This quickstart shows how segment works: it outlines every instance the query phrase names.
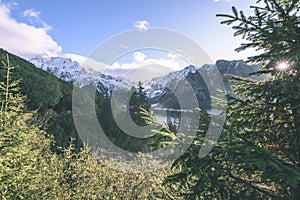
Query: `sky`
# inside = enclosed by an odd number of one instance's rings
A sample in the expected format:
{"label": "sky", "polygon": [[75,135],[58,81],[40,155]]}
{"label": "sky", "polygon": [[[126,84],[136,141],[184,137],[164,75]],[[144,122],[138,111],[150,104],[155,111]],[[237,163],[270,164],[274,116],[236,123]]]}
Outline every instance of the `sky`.
{"label": "sky", "polygon": [[[67,57],[82,63],[98,45],[110,38],[125,31],[133,30],[146,31],[150,28],[164,28],[175,31],[186,36],[200,45],[214,63],[218,59],[235,60],[245,59],[254,53],[253,51],[238,53],[234,51],[243,41],[239,38],[233,36],[233,30],[228,26],[219,24],[223,20],[215,15],[219,13],[231,13],[231,7],[234,6],[245,11],[246,13],[250,12],[249,5],[254,5],[257,0],[142,0],[80,0],[76,1],[72,0],[17,0],[13,1],[9,0],[0,0],[0,48],[3,48],[24,58],[29,59],[38,55],[58,56]],[[117,61],[110,66],[121,69],[133,67],[142,62],[170,65],[177,69],[179,64],[183,63],[169,53],[165,54],[164,58],[155,58],[155,53],[151,52],[148,54],[142,51],[128,53],[127,59]]]}

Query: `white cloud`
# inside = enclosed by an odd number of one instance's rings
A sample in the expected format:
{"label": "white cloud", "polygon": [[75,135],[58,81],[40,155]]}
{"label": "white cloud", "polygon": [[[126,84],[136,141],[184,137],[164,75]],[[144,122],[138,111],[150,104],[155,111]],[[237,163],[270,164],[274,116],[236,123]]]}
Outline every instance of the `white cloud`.
{"label": "white cloud", "polygon": [[41,13],[40,11],[37,11],[33,9],[27,9],[29,10],[25,10],[23,13],[23,14],[25,17],[38,18],[40,17]]}
{"label": "white cloud", "polygon": [[[9,9],[13,9],[17,8],[19,4],[15,1],[9,1],[11,2],[6,2],[5,4]],[[0,0],[0,4],[1,4],[1,0]]]}
{"label": "white cloud", "polygon": [[134,25],[134,27],[138,29],[140,31],[145,31],[149,29],[150,23],[146,20],[142,20],[144,21],[136,21]]}
{"label": "white cloud", "polygon": [[169,53],[167,56],[169,59],[174,60],[178,58],[178,56],[177,55],[173,53]]}
{"label": "white cloud", "polygon": [[180,61],[178,56],[172,53],[170,53],[165,56],[161,58],[148,58],[148,56],[141,52],[133,52],[133,62],[123,62],[117,61],[108,67],[107,73],[114,75],[124,76],[124,77],[135,81],[140,80],[148,80],[152,78],[160,76],[165,75],[173,71],[182,69],[187,64]]}
{"label": "white cloud", "polygon": [[38,27],[24,23],[17,22],[16,19],[12,18],[10,14],[12,9],[11,5],[4,4],[0,2],[0,39],[0,48],[3,48],[22,57],[29,59],[39,54],[45,54],[51,56],[56,56],[60,54],[62,50],[62,47],[58,45],[48,33],[51,27],[49,26],[40,19],[40,12],[33,10],[26,10],[23,14],[31,20],[31,23],[37,25],[38,22],[40,27]]}
{"label": "white cloud", "polygon": [[39,11],[37,11],[33,9],[28,9],[23,12],[24,17],[27,17],[29,21],[32,25],[36,27],[40,27],[48,31],[49,30],[51,30],[51,26],[50,26],[43,21],[40,16],[41,14],[41,12]]}
{"label": "white cloud", "polygon": [[141,62],[146,61],[144,60],[148,57],[146,55],[140,52],[134,52],[134,60],[137,62]]}
{"label": "white cloud", "polygon": [[83,67],[90,71],[94,71],[112,75],[117,76],[121,76],[125,78],[129,79],[133,81],[138,81],[149,80],[155,77],[162,76],[174,71],[180,70],[189,64],[183,61],[179,59],[181,58],[174,53],[170,53],[165,56],[161,58],[148,58],[148,56],[141,52],[137,51],[132,54],[132,62],[127,62],[117,61],[110,65],[87,57],[75,54],[70,53],[61,55],[61,57],[69,58],[79,63]]}
{"label": "white cloud", "polygon": [[118,69],[125,70],[131,70],[144,66],[149,66],[153,65],[162,66],[169,68],[173,70],[178,70],[182,68],[182,67],[179,61],[176,60],[176,55],[172,54],[168,54],[168,56],[164,58],[148,58],[144,53],[140,52],[134,52],[133,57],[133,62],[127,63],[123,63],[115,62],[108,68],[111,70],[120,70]]}
{"label": "white cloud", "polygon": [[74,61],[78,62],[80,65],[90,71],[103,72],[107,69],[108,66],[105,63],[94,60],[95,59],[87,58],[87,57],[75,54],[67,53],[69,54],[63,54],[62,57],[69,58]]}

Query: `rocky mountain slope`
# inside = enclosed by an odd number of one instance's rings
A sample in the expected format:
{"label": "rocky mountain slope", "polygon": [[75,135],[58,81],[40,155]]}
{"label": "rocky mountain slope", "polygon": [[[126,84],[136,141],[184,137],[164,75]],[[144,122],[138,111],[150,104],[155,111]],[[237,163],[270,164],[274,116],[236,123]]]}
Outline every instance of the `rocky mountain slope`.
{"label": "rocky mountain slope", "polygon": [[[242,60],[234,61],[219,60],[213,65],[211,64],[198,67],[192,66],[191,65],[179,71],[176,71],[162,77],[158,77],[144,83],[145,91],[152,104],[159,103],[165,107],[169,107],[179,109],[179,104],[176,95],[190,95],[186,92],[187,88],[182,88],[185,81],[188,81],[195,93],[199,103],[199,107],[206,109],[210,108],[211,101],[209,87],[214,87],[215,82],[214,77],[216,72],[220,74],[226,92],[230,92],[230,84],[227,77],[224,75],[229,74],[245,77],[249,77],[249,74],[258,70],[259,66],[249,66],[244,64]],[[30,60],[35,66],[51,73],[57,77],[67,82],[75,83],[81,87],[88,85],[92,83],[97,85],[98,92],[104,96],[109,95],[112,91],[116,87],[128,90],[137,84],[120,77],[115,77],[97,72],[89,71],[82,67],[76,62],[72,61],[71,59],[58,57],[54,58],[41,57],[36,57]],[[77,79],[80,73],[81,78]]]}
{"label": "rocky mountain slope", "polygon": [[38,56],[29,60],[29,61],[37,67],[54,75],[64,81],[72,83],[76,83],[77,86],[82,87],[91,84],[96,84],[98,92],[105,96],[110,94],[112,90],[116,87],[120,88],[129,89],[133,83],[120,77],[115,77],[108,75],[103,74],[99,72],[89,71],[84,68],[77,62],[73,61],[69,58],[55,57],[50,57]]}
{"label": "rocky mountain slope", "polygon": [[[249,77],[249,74],[256,71],[260,68],[256,65],[250,66],[247,65],[241,60],[234,61],[218,60],[215,65],[208,64],[198,68],[194,66],[189,66],[180,71],[173,72],[163,77],[159,77],[152,80],[146,83],[146,93],[153,103],[158,103],[163,104],[163,106],[179,108],[178,102],[176,99],[175,95],[169,88],[176,91],[182,96],[186,95],[188,97],[189,94],[184,94],[184,88],[180,87],[186,79],[193,89],[199,102],[199,107],[206,109],[210,109],[211,100],[210,97],[209,87],[215,87],[218,81],[219,84],[221,81],[224,86],[224,91],[230,94],[230,83],[227,78],[226,74],[230,74],[243,77]],[[216,74],[214,73],[219,73],[222,80],[216,80]]]}

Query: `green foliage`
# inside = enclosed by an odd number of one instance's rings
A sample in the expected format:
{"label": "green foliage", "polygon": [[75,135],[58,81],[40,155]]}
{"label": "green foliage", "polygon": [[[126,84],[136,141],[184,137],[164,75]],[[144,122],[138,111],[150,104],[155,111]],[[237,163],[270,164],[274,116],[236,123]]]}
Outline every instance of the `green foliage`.
{"label": "green foliage", "polygon": [[[122,172],[108,167],[104,164],[108,162],[111,164],[115,162],[114,166],[120,165],[120,160],[123,158],[117,158],[113,159],[105,156],[106,155],[99,155],[98,159],[85,148],[79,153],[73,153],[74,147],[73,149],[72,144],[69,148],[64,150],[64,157],[63,161],[66,190],[65,194],[69,195],[65,199],[134,199],[154,199],[155,197],[163,194],[161,185],[164,178],[168,173],[167,169],[162,169],[161,171],[155,172],[138,173],[134,174],[129,172]],[[148,162],[145,156],[145,162]]]}
{"label": "green foliage", "polygon": [[[0,58],[4,58],[7,53],[10,58],[10,63],[16,66],[23,66],[11,69],[14,75],[12,78],[14,81],[18,80],[22,80],[19,84],[20,92],[27,97],[25,102],[27,111],[36,111],[33,120],[38,125],[50,135],[53,135],[55,143],[53,146],[53,150],[59,153],[62,151],[54,147],[57,146],[67,148],[69,145],[69,138],[75,138],[74,142],[76,151],[79,151],[83,145],[78,135],[74,122],[72,114],[72,97],[73,85],[62,81],[49,73],[37,68],[33,65],[25,60],[0,49]],[[118,146],[132,152],[147,151],[147,146],[150,142],[145,139],[141,139],[129,136],[120,129],[115,122],[112,114],[110,97],[103,97],[97,93],[96,96],[96,108],[98,119],[103,129],[110,139],[112,141]],[[130,113],[134,121],[139,125],[143,126],[145,124],[138,111],[139,106],[149,109],[150,105],[144,92],[141,83],[138,88],[134,88],[134,92],[130,101]],[[0,70],[0,82],[5,80],[4,72]]]}
{"label": "green foliage", "polygon": [[260,62],[262,69],[268,69],[273,68],[277,61],[288,59],[290,61],[298,60],[300,55],[299,51],[300,47],[299,40],[299,10],[300,4],[298,0],[259,0],[258,3],[261,3],[265,6],[250,6],[254,11],[254,15],[247,17],[240,10],[240,14],[234,6],[233,9],[233,15],[224,14],[220,14],[216,16],[229,18],[220,23],[229,25],[236,23],[238,24],[232,27],[235,31],[235,36],[243,36],[249,43],[244,43],[238,48],[235,50],[240,51],[250,48],[253,48],[257,50],[263,50],[262,54],[255,56],[249,58],[249,61],[256,62]]}
{"label": "green foliage", "polygon": [[[47,194],[47,190],[50,189],[55,190],[56,187],[60,187],[54,181],[52,185],[47,184],[55,174],[55,169],[49,168],[49,164],[54,162],[55,156],[51,156],[49,149],[46,147],[50,146],[50,140],[47,139],[44,132],[32,126],[27,123],[32,116],[32,113],[23,113],[24,103],[24,98],[18,91],[17,85],[18,81],[11,81],[11,72],[14,68],[10,63],[7,55],[7,63],[3,62],[4,71],[6,75],[6,81],[1,83],[1,93],[4,94],[1,98],[1,103],[0,120],[1,125],[0,130],[0,191],[2,199],[31,199],[44,193]],[[43,188],[46,184],[48,188]]]}
{"label": "green foliage", "polygon": [[[0,194],[2,199],[171,199],[299,199],[300,183],[300,144],[299,140],[300,128],[300,29],[299,10],[300,4],[298,0],[259,0],[264,6],[252,6],[255,14],[247,16],[236,8],[232,8],[233,15],[217,15],[227,18],[222,24],[234,25],[235,35],[243,37],[249,42],[240,46],[237,51],[252,48],[264,51],[260,55],[249,57],[249,62],[259,64],[262,70],[255,74],[268,75],[267,79],[260,81],[231,76],[233,95],[229,96],[228,117],[223,133],[214,149],[204,158],[199,158],[198,154],[206,134],[211,117],[207,112],[199,110],[200,118],[199,130],[190,147],[172,166],[175,172],[165,169],[155,172],[135,174],[121,172],[107,167],[104,162],[119,163],[120,158],[109,159],[103,155],[99,160],[86,148],[79,151],[80,142],[73,141],[68,145],[69,135],[78,137],[70,114],[72,86],[59,80],[16,56],[10,55],[11,61],[2,62],[4,70],[0,70],[0,106]],[[155,136],[145,141],[126,135],[116,125],[113,119],[109,98],[103,98],[96,94],[96,108],[99,121],[108,137],[118,146],[133,152],[150,150],[144,147],[150,142],[158,141],[149,147],[156,149],[169,145],[181,143],[177,133],[167,124],[160,125],[149,111],[141,84],[132,99],[131,109],[133,118],[140,122],[156,125]],[[52,153],[53,141],[45,132],[38,128],[40,122],[44,123],[49,131],[54,133],[56,144],[63,146],[59,155]],[[41,109],[38,117],[25,110],[24,102],[32,109]],[[277,68],[280,61],[287,63],[288,68]],[[31,101],[27,102],[22,94],[26,94]],[[13,68],[11,64],[23,66]],[[1,50],[0,55],[7,53]],[[165,179],[163,187],[160,183]],[[11,73],[17,76],[11,78]],[[19,93],[18,83],[22,93]],[[20,77],[24,80],[19,83]],[[142,112],[137,111],[141,107]]]}
{"label": "green foliage", "polygon": [[149,142],[149,146],[151,150],[157,150],[171,144],[176,144],[178,141],[175,131],[172,131],[167,122],[160,124],[157,119],[156,119],[153,111],[152,110],[148,110],[140,106],[139,110],[141,117],[145,122],[147,125],[151,125],[155,128],[151,131],[155,134],[152,136],[152,140],[150,144]]}
{"label": "green foliage", "polygon": [[[37,127],[32,123],[34,115],[24,109],[24,105],[25,97],[21,95],[17,86],[18,81],[12,81],[11,74],[13,67],[10,63],[7,55],[7,62],[3,62],[4,68],[4,72],[7,81],[1,82],[0,93],[1,91],[0,106],[1,104],[0,116],[0,199],[97,199],[153,199],[157,197],[167,199],[167,191],[161,187],[162,182],[165,176],[170,173],[167,169],[163,169],[157,172],[153,172],[134,174],[127,172],[121,172],[108,167],[105,162],[119,163],[120,158],[113,159],[103,156],[98,158],[86,148],[76,153],[73,139],[67,148],[61,149],[61,154],[57,155],[50,150],[53,145],[53,138],[49,138],[45,132]],[[149,163],[145,156],[144,162],[151,165],[156,163]]]}
{"label": "green foliage", "polygon": [[[22,67],[16,67],[11,69],[12,76],[10,81],[17,81],[18,83],[19,89],[22,95],[26,96],[26,100],[25,102],[27,111],[37,111],[34,115],[33,119],[37,124],[51,135],[53,135],[55,140],[55,145],[62,147],[67,147],[70,137],[76,138],[75,143],[76,149],[79,150],[82,145],[76,131],[71,113],[72,107],[72,93],[73,85],[62,81],[49,73],[37,68],[32,64],[25,60],[19,57],[9,53],[4,50],[0,49],[0,60],[6,60],[6,55],[8,55],[10,59],[9,60],[12,65]],[[6,83],[5,70],[0,70],[0,82]]]}
{"label": "green foliage", "polygon": [[142,108],[148,110],[150,109],[151,105],[149,102],[145,92],[143,91],[144,89],[141,82],[138,83],[138,88],[136,89],[133,88],[133,90],[135,90],[132,95],[129,102],[129,112],[131,116],[131,117],[136,124],[140,126],[145,126],[146,124],[144,120],[143,121],[142,116],[139,109]]}
{"label": "green foliage", "polygon": [[[178,196],[187,199],[299,199],[300,183],[300,156],[299,152],[300,116],[299,104],[300,100],[300,53],[300,21],[299,10],[300,4],[298,0],[260,0],[264,7],[252,6],[255,15],[247,17],[242,11],[238,11],[234,6],[232,9],[233,15],[223,14],[217,16],[228,18],[221,23],[229,25],[237,23],[233,28],[236,36],[242,36],[249,42],[240,46],[237,51],[253,48],[264,51],[260,55],[249,57],[249,62],[261,65],[261,70],[255,74],[268,75],[264,81],[256,81],[234,76],[230,76],[233,94],[229,96],[228,116],[224,131],[217,145],[209,155],[202,159],[198,158],[198,152],[202,144],[210,118],[208,114],[202,113],[202,122],[199,127],[199,133],[188,151],[174,163],[173,167],[177,168],[179,172],[167,178],[166,183]],[[289,66],[286,68],[279,68],[278,63],[284,62]],[[164,136],[169,133],[165,131]]]}
{"label": "green foliage", "polygon": [[[10,63],[15,66],[23,66],[12,69],[14,75],[11,80],[22,80],[19,85],[23,95],[27,95],[29,102],[26,102],[27,106],[32,109],[40,109],[42,112],[48,108],[52,108],[59,102],[62,97],[61,87],[63,87],[58,79],[39,69],[38,69],[30,63],[24,60],[1,49],[0,50],[0,56],[1,60],[5,60],[8,54],[10,58]],[[1,76],[0,79],[1,82],[6,81],[2,70],[0,73]]]}
{"label": "green foliage", "polygon": [[[255,14],[247,18],[244,16],[234,14],[234,20],[231,22],[238,22],[238,25],[232,27],[236,30],[235,35],[244,35],[250,43],[244,44],[236,50],[239,51],[250,48],[255,48],[258,50],[264,50],[262,54],[255,56],[249,58],[249,61],[260,64],[262,74],[270,73],[271,75],[267,80],[258,82],[247,79],[243,79],[236,77],[232,77],[232,81],[235,83],[233,89],[235,96],[230,99],[229,116],[227,128],[227,133],[236,140],[239,139],[239,145],[247,146],[242,153],[244,163],[236,159],[240,166],[235,170],[239,171],[243,168],[248,168],[245,173],[249,177],[256,176],[257,182],[266,188],[261,187],[268,195],[279,196],[288,196],[300,190],[300,172],[299,167],[300,157],[299,153],[300,141],[299,137],[300,131],[300,113],[299,106],[300,98],[299,93],[300,79],[300,20],[299,9],[300,5],[299,1],[293,0],[264,0],[264,7],[252,6]],[[283,62],[287,64],[287,68],[280,69],[278,65]],[[267,187],[272,188],[268,190]],[[230,23],[225,21],[226,24]]]}
{"label": "green foliage", "polygon": [[[148,145],[152,139],[144,138],[139,138],[129,135],[120,129],[118,125],[116,123],[114,119],[114,117],[112,113],[111,102],[111,98],[109,97],[104,98],[98,95],[96,95],[96,111],[99,123],[107,137],[117,146],[127,151],[134,152],[145,152],[149,151]],[[144,122],[144,121],[141,117],[140,113],[139,112],[132,115],[134,118],[140,122]],[[136,103],[135,105],[141,105]],[[135,108],[133,109],[139,109],[137,108],[139,107]]]}

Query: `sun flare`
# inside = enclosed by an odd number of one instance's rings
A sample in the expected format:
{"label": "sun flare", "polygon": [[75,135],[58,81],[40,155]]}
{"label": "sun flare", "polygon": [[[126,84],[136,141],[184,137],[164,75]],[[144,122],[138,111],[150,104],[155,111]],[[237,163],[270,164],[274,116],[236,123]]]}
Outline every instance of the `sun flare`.
{"label": "sun flare", "polygon": [[289,68],[289,64],[286,62],[280,62],[277,66],[276,68],[280,71],[284,71],[288,69]]}

